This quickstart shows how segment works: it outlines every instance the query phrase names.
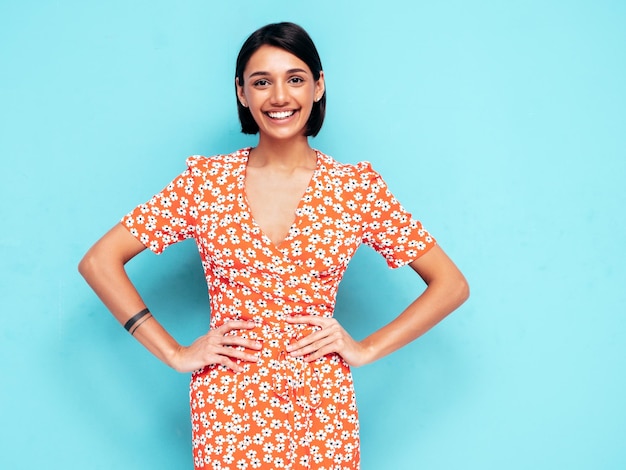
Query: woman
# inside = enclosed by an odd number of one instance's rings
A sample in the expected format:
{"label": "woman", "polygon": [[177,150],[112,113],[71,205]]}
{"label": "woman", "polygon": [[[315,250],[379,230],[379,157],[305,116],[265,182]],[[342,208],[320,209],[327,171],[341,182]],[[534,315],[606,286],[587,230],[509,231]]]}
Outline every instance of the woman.
{"label": "woman", "polygon": [[[291,22],[267,25],[249,36],[237,58],[235,87],[243,133],[259,134],[258,145],[226,155],[189,157],[186,170],[149,201],[137,207],[89,250],[78,269],[116,318],[154,355],[179,372],[192,372],[190,395],[195,468],[281,468],[350,469],[359,468],[358,418],[349,366],[361,366],[381,358],[420,336],[461,304],[469,294],[464,277],[424,228],[399,205],[370,164],[345,165],[310,147],[308,137],[317,135],[323,123],[326,97],[324,75],[318,54],[307,32]],[[167,333],[151,314],[124,271],[124,264],[146,248],[158,253],[171,244],[186,238],[196,239],[209,288],[211,312],[210,330],[188,346],[182,346]],[[382,254],[391,268],[409,264],[428,285],[424,292],[395,320],[361,341],[356,341],[332,318],[338,284],[359,244],[366,243]]]}

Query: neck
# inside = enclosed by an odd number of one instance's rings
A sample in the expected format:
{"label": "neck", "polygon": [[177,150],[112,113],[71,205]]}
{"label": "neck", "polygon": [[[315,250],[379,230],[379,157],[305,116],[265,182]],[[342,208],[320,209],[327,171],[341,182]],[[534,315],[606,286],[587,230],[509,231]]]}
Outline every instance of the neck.
{"label": "neck", "polygon": [[270,139],[262,135],[257,146],[251,151],[250,160],[254,166],[270,166],[291,167],[289,168],[315,166],[315,155],[308,142],[308,138],[305,135],[300,138],[286,141]]}

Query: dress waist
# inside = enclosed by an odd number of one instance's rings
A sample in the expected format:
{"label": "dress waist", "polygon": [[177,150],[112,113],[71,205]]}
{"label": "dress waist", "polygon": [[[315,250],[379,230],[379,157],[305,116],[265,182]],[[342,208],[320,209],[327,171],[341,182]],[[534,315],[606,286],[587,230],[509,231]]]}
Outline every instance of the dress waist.
{"label": "dress waist", "polygon": [[325,356],[311,363],[307,362],[301,357],[291,357],[287,351],[287,346],[320,329],[320,327],[306,324],[292,324],[284,322],[258,322],[255,328],[234,330],[226,334],[260,341],[263,348],[259,351],[247,350],[241,347],[236,348],[255,354],[259,359],[257,363],[248,363],[237,360],[236,362],[244,367],[244,375],[249,374],[252,370],[261,371],[260,376],[269,376],[272,392],[282,400],[291,401],[308,410],[315,409],[320,404],[321,396],[321,375],[320,367],[327,362],[330,356]]}
{"label": "dress waist", "polygon": [[227,334],[261,341],[265,347],[278,348],[283,349],[286,345],[296,341],[320,329],[320,327],[307,324],[295,324],[284,322],[273,321],[271,322],[255,322],[256,326],[251,329],[243,329],[233,330]]}

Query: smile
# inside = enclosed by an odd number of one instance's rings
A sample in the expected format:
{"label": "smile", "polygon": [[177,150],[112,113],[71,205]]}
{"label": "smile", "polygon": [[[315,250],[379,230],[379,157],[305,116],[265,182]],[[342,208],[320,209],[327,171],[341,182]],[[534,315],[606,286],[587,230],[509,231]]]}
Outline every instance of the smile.
{"label": "smile", "polygon": [[285,119],[293,115],[296,112],[293,110],[289,111],[273,112],[268,112],[266,113],[270,118],[275,119]]}

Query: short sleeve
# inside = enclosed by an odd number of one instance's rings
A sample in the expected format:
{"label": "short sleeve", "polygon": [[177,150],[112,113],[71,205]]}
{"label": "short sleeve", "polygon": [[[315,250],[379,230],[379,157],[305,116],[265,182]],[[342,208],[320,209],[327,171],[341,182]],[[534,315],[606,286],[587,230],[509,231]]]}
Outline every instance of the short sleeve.
{"label": "short sleeve", "polygon": [[421,222],[415,219],[395,198],[380,175],[371,166],[370,162],[360,162],[357,166],[360,178],[360,188],[362,192],[361,214],[363,218],[363,231],[362,242],[370,246],[384,257],[389,267],[396,268],[407,264],[417,259],[436,245],[436,241],[423,227]]}
{"label": "short sleeve", "polygon": [[194,237],[196,232],[198,213],[198,207],[202,202],[202,192],[203,171],[200,164],[206,157],[192,156],[187,159],[187,169],[175,178],[161,191],[155,195],[148,201],[139,205],[124,217],[121,222],[127,228],[129,232],[154,253],[159,254],[167,247],[182,240]]}

